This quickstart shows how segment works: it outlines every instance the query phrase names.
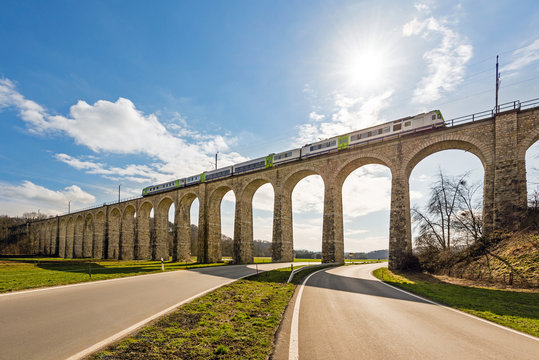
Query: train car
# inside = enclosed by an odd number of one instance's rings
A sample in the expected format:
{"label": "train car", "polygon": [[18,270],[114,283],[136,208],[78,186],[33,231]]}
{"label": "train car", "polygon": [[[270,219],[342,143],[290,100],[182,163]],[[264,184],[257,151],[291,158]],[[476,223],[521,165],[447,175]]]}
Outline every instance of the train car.
{"label": "train car", "polygon": [[233,166],[233,173],[234,175],[260,170],[274,166],[273,165],[273,155],[268,155],[268,156],[255,159],[244,162]]}
{"label": "train car", "polygon": [[197,184],[201,182],[201,175],[203,174],[199,174],[199,175],[192,176],[185,179],[185,182],[186,186],[191,186],[189,185]]}
{"label": "train car", "polygon": [[283,152],[276,154],[271,154],[273,157],[273,166],[286,163],[289,162],[299,160],[301,156],[301,149],[297,148],[299,149],[295,149]]}
{"label": "train car", "polygon": [[177,179],[177,180],[147,187],[142,190],[142,196],[145,196],[157,193],[171,190],[185,186],[185,179]]}
{"label": "train car", "polygon": [[351,133],[349,135],[347,147],[374,140],[395,135],[421,131],[437,127],[444,126],[445,123],[440,111],[436,110],[428,113],[417,114],[416,116],[403,118],[375,126]]}
{"label": "train car", "polygon": [[312,144],[308,144],[301,148],[301,158],[307,158],[312,156],[319,155],[330,152],[338,150],[338,137],[333,137],[335,138],[326,139]]}
{"label": "train car", "polygon": [[233,167],[232,166],[228,166],[228,167],[218,169],[206,172],[205,174],[204,181],[206,182],[218,179],[232,176]]}

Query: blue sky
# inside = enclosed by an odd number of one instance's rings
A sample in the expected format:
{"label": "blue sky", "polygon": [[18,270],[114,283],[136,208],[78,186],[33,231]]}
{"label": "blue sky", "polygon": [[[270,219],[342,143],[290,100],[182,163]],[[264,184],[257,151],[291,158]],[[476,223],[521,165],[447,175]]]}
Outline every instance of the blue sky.
{"label": "blue sky", "polygon": [[[500,102],[539,98],[539,4],[534,1],[464,1],[460,2],[348,1],[206,1],[202,2],[68,1],[29,2],[4,0],[0,2],[0,176],[0,214],[17,215],[34,210],[53,215],[65,212],[70,200],[72,210],[115,199],[120,183],[123,197],[136,196],[144,186],[198,173],[212,168],[215,151],[219,153],[219,164],[225,166],[374,124],[439,108],[447,119],[493,108],[495,55],[499,54],[502,79]],[[345,184],[345,250],[366,251],[388,247],[390,173],[384,167],[370,166],[353,173]],[[321,250],[322,180],[312,177],[301,182],[293,193],[295,248]],[[412,204],[425,202],[428,186],[439,167],[454,175],[470,170],[474,181],[482,182],[483,171],[480,162],[470,154],[452,150],[430,156],[413,171],[411,180]],[[267,185],[254,195],[255,238],[271,240],[272,190]],[[529,188],[537,187],[539,147],[536,143],[527,153]],[[223,203],[223,233],[232,235],[234,197],[230,192]]]}

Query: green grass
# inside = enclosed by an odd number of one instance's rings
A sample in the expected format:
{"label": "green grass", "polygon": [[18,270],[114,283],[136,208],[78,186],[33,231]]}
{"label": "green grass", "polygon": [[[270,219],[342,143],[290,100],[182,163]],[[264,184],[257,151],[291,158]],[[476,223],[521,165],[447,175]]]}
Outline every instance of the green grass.
{"label": "green grass", "polygon": [[[34,288],[70,284],[84,282],[161,272],[161,261],[131,260],[89,260],[33,257],[21,258],[10,257],[8,258],[0,258],[0,293]],[[205,264],[189,263],[177,263],[165,261],[165,271],[169,271],[201,267],[226,265],[226,263]]]}
{"label": "green grass", "polygon": [[539,291],[527,291],[503,290],[488,288],[473,287],[450,284],[428,275],[423,274],[419,275],[407,273],[394,273],[385,268],[381,268],[374,271],[374,275],[385,282],[411,292],[457,309],[494,322],[535,336],[539,336]]}

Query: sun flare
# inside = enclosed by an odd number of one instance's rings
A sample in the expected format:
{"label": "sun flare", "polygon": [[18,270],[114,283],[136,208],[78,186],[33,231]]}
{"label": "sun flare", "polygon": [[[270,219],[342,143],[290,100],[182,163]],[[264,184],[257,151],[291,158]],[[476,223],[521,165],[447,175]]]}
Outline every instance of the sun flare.
{"label": "sun flare", "polygon": [[366,49],[364,50],[359,50],[349,53],[343,64],[342,74],[345,78],[345,80],[350,86],[362,88],[371,88],[376,87],[381,83],[385,82],[388,63],[387,58],[382,51],[375,49]]}

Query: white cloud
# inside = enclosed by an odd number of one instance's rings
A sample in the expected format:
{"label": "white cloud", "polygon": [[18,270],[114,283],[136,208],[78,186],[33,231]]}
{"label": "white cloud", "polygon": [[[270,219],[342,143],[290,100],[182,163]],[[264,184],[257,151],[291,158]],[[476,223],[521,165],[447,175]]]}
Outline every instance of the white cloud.
{"label": "white cloud", "polygon": [[370,165],[367,167],[363,167],[351,174],[349,178],[345,181],[343,188],[343,216],[346,221],[378,211],[390,209],[391,183],[391,179],[388,168],[378,165]]}
{"label": "white cloud", "polygon": [[314,122],[301,125],[298,129],[299,131],[298,137],[294,145],[299,146],[352,131],[373,125],[379,121],[379,112],[390,104],[388,100],[391,96],[394,90],[387,90],[382,93],[374,96],[366,97],[350,97],[338,91],[333,94],[334,107],[328,121],[323,121],[325,117],[312,111],[309,117]]}
{"label": "white cloud", "polygon": [[414,6],[415,7],[417,11],[427,13],[427,14],[430,13],[430,8],[427,4],[421,3],[415,3]]}
{"label": "white cloud", "polygon": [[292,201],[293,205],[292,207],[293,213],[300,214],[312,214],[318,216],[318,214],[322,214],[323,210],[324,187],[322,178],[319,176],[309,176],[298,183],[294,189],[292,195]]}
{"label": "white cloud", "polygon": [[71,201],[71,209],[85,205],[96,203],[96,198],[92,195],[86,192],[76,185],[72,185],[58,191],[48,189],[48,188],[35,184],[29,181],[25,181],[20,185],[0,184],[0,207],[6,209],[8,215],[20,215],[30,209],[40,209],[41,213],[52,215],[67,212],[68,202]]}
{"label": "white cloud", "polygon": [[[0,109],[7,107],[16,107],[30,132],[39,134],[62,133],[72,137],[76,143],[87,147],[96,153],[135,154],[147,155],[157,160],[152,169],[131,165],[124,169],[116,168],[108,168],[105,172],[103,163],[83,161],[61,153],[56,158],[77,169],[104,175],[114,174],[120,176],[142,175],[146,178],[158,178],[160,173],[169,177],[181,177],[199,173],[211,167],[214,152],[220,151],[221,165],[228,165],[245,160],[245,157],[230,151],[230,145],[236,140],[225,134],[204,134],[188,129],[186,121],[177,112],[173,117],[172,121],[165,126],[160,122],[155,114],[144,114],[129,100],[121,97],[115,102],[100,100],[91,105],[81,100],[71,107],[68,116],[52,115],[44,108],[35,102],[26,99],[17,91],[14,83],[8,79],[0,79]],[[176,133],[174,135],[168,129]]]}
{"label": "white cloud", "polygon": [[539,39],[537,39],[530,44],[513,52],[512,57],[515,59],[507,65],[502,67],[500,71],[502,72],[515,72],[536,61],[539,60]]}
{"label": "white cloud", "polygon": [[420,36],[426,40],[431,38],[440,45],[423,53],[423,58],[427,65],[427,75],[422,78],[414,91],[414,102],[426,104],[434,101],[438,99],[442,96],[442,91],[451,91],[455,89],[458,84],[462,82],[463,76],[465,72],[465,66],[472,56],[473,49],[466,39],[462,39],[460,35],[449,27],[448,22],[444,19],[435,19],[433,16],[423,20],[414,19],[404,25],[402,29],[403,36],[407,37],[414,36]]}

